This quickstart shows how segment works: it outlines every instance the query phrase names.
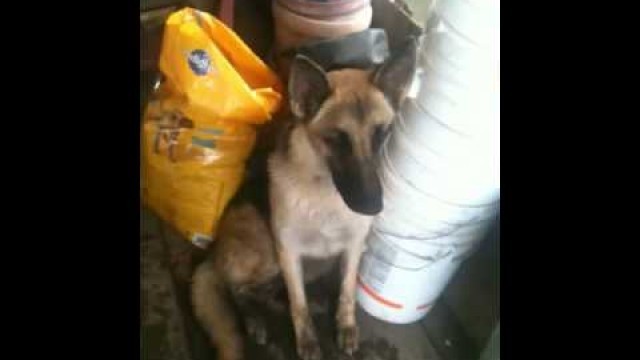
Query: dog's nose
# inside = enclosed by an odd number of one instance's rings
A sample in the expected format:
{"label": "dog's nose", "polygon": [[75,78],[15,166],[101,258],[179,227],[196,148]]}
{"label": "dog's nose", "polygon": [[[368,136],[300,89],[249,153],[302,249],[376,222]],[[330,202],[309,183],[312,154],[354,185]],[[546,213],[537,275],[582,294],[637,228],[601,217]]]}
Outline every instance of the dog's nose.
{"label": "dog's nose", "polygon": [[350,168],[350,173],[346,178],[345,184],[336,184],[346,204],[352,211],[366,215],[376,215],[382,210],[383,204],[381,184],[376,172],[374,162],[370,161],[364,161]]}
{"label": "dog's nose", "polygon": [[351,205],[347,201],[347,203],[353,211],[367,215],[376,215],[381,211],[383,206],[382,191],[378,178],[377,177],[373,180],[369,180],[362,184],[361,190],[357,191]]}
{"label": "dog's nose", "polygon": [[359,202],[358,203],[360,204],[351,208],[354,211],[362,214],[371,216],[376,215],[382,210],[382,196],[377,196],[375,197],[369,198]]}

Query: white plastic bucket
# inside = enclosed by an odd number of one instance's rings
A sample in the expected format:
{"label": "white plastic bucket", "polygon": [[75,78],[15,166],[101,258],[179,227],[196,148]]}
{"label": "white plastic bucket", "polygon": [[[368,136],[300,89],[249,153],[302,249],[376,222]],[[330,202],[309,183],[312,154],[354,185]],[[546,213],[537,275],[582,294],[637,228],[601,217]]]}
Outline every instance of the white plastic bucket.
{"label": "white plastic bucket", "polygon": [[445,22],[447,26],[460,35],[472,42],[486,48],[492,49],[496,38],[499,37],[499,27],[494,26],[499,23],[499,12],[500,0],[444,0],[437,2],[435,11],[441,19]]}
{"label": "white plastic bucket", "polygon": [[[485,232],[492,223],[494,217],[476,220],[466,223],[459,224],[443,223],[432,223],[425,220],[425,224],[420,225],[420,231],[416,230],[412,231],[409,225],[399,230],[395,223],[388,223],[384,221],[379,221],[373,228],[381,234],[418,241],[431,242],[432,244],[447,245],[460,245],[471,244],[478,240],[476,236]],[[397,222],[398,217],[391,217],[390,220]],[[456,241],[450,244],[442,243],[445,241]],[[434,226],[428,230],[427,226]],[[405,224],[409,221],[404,221]]]}
{"label": "white plastic bucket", "polygon": [[455,161],[444,157],[435,160],[438,155],[431,156],[434,160],[432,166],[419,167],[420,162],[409,155],[404,157],[396,156],[391,157],[384,151],[381,156],[381,164],[386,164],[388,171],[393,173],[395,177],[407,183],[420,192],[428,196],[437,198],[448,203],[464,206],[485,206],[496,202],[499,197],[500,180],[499,175],[499,158],[493,159],[489,158],[483,159],[470,155],[462,160],[456,160],[460,163],[451,165]]}
{"label": "white plastic bucket", "polygon": [[[435,301],[457,269],[460,263],[474,247],[468,245],[464,246],[442,245],[427,242],[398,240],[372,232],[369,238],[369,246],[362,258],[358,280],[357,295],[358,302],[365,311],[378,318],[392,323],[403,324],[411,323],[421,319],[431,308]],[[445,239],[443,243],[452,243]],[[403,247],[398,246],[399,242]]]}
{"label": "white plastic bucket", "polygon": [[491,157],[495,155],[490,148],[491,144],[497,140],[497,135],[493,131],[486,131],[481,133],[464,134],[447,126],[413,101],[406,101],[401,114],[395,122],[394,127],[399,128],[395,132],[400,134],[403,139],[413,145],[429,151],[443,157],[454,157],[459,154],[466,155],[472,154],[476,159],[479,156]]}
{"label": "white plastic bucket", "polygon": [[383,149],[381,163],[394,170],[395,174],[399,174],[420,189],[428,193],[441,193],[440,198],[464,205],[476,205],[491,202],[494,187],[499,189],[499,157],[495,153],[498,148],[493,144],[488,144],[483,147],[476,147],[466,151],[461,149],[439,152],[412,140],[404,131],[400,125],[394,131],[385,149]]}
{"label": "white plastic bucket", "polygon": [[383,174],[382,181],[384,200],[384,209],[377,217],[374,226],[387,232],[405,236],[412,236],[427,239],[450,233],[454,230],[470,229],[476,226],[483,226],[496,214],[498,207],[497,199],[490,203],[479,205],[470,205],[454,204],[438,198],[412,186],[391,171],[387,171]]}
{"label": "white plastic bucket", "polygon": [[499,90],[497,79],[493,87],[485,86],[478,86],[469,90],[476,94],[472,96],[463,94],[457,97],[439,84],[435,76],[431,77],[427,69],[425,68],[424,79],[416,99],[416,104],[426,112],[450,128],[462,134],[478,137],[486,136],[486,131],[496,124],[499,111],[499,101],[495,97],[491,98],[491,94]]}
{"label": "white plastic bucket", "polygon": [[421,65],[423,69],[422,82],[417,100],[421,107],[440,121],[462,133],[478,135],[481,131],[494,125],[499,111],[499,97],[494,96],[499,93],[499,54],[490,47],[480,47],[461,37],[449,27],[441,23],[435,30],[427,35],[424,44],[424,50],[421,54]]}
{"label": "white plastic bucket", "polygon": [[[424,47],[425,51],[420,55],[420,63],[422,67],[427,67],[444,75],[449,79],[462,83],[470,84],[479,80],[488,80],[495,76],[499,70],[495,60],[496,54],[485,49],[477,47],[443,27],[440,32],[429,34],[424,41]],[[482,68],[483,72],[477,72],[477,68]]]}

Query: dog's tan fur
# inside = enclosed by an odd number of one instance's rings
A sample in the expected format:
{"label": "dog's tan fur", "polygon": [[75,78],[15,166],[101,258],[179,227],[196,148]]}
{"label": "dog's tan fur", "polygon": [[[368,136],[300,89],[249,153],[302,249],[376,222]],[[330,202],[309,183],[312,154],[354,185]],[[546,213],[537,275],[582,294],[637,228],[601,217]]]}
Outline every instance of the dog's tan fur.
{"label": "dog's tan fur", "polygon": [[[333,93],[313,120],[307,125],[299,125],[292,130],[289,154],[276,153],[270,159],[269,167],[272,180],[270,191],[273,211],[272,226],[278,245],[278,255],[289,294],[292,315],[301,354],[303,358],[316,356],[315,336],[307,308],[307,302],[304,292],[300,257],[323,258],[345,253],[344,277],[337,319],[340,331],[339,344],[352,349],[358,345],[355,327],[355,300],[356,276],[359,258],[364,248],[364,242],[373,217],[358,214],[349,209],[335,188],[324,159],[329,151],[321,136],[328,130],[339,128],[352,135],[354,152],[362,154],[371,153],[370,134],[376,124],[390,125],[394,113],[379,90],[371,85],[369,72],[357,70],[343,70],[327,74]],[[365,114],[366,119],[356,119],[351,113],[359,100],[369,105]]]}
{"label": "dog's tan fur", "polygon": [[[347,69],[325,73],[311,69],[311,91],[291,95],[292,112],[300,119],[288,125],[277,147],[268,157],[269,195],[270,215],[268,219],[249,204],[230,206],[221,222],[217,241],[214,245],[209,259],[195,270],[193,289],[193,302],[195,314],[209,333],[223,360],[243,359],[242,341],[227,299],[228,293],[241,293],[252,286],[267,282],[281,273],[287,286],[298,353],[303,360],[315,360],[321,357],[304,290],[303,258],[323,259],[343,255],[343,277],[337,315],[338,343],[348,354],[357,349],[358,335],[355,318],[355,293],[358,264],[373,217],[368,208],[363,214],[353,210],[355,205],[344,198],[345,189],[337,189],[335,172],[340,170],[340,164],[330,168],[327,158],[338,161],[341,153],[326,140],[338,131],[349,138],[349,156],[357,164],[369,166],[375,161],[376,149],[372,135],[380,128],[388,128],[405,93],[416,60],[409,58],[407,64],[396,84],[381,84],[378,73],[364,70]],[[322,86],[327,86],[326,96],[314,94],[315,89],[322,93]],[[365,182],[371,177],[374,172],[368,171],[363,178]],[[396,93],[384,91],[390,86]],[[318,96],[314,109],[313,96]],[[309,69],[309,62],[301,67]],[[415,57],[415,48],[410,55]]]}
{"label": "dog's tan fur", "polygon": [[266,223],[252,206],[244,205],[229,210],[221,222],[219,230],[219,239],[212,248],[212,256],[197,268],[193,277],[192,300],[195,314],[208,332],[213,344],[217,345],[220,359],[225,360],[242,359],[242,341],[228,296],[226,286],[231,285],[233,291],[241,293],[255,284],[267,282],[280,273],[270,232]]}

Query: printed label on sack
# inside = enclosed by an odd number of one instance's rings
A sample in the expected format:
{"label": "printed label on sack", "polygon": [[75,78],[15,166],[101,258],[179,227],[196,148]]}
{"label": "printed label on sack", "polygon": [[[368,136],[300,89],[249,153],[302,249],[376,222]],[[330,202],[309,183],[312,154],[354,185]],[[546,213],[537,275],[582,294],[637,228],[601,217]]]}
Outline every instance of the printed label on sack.
{"label": "printed label on sack", "polygon": [[192,136],[192,144],[202,147],[213,149],[216,147],[215,140],[211,139],[203,139],[199,137],[195,136]]}
{"label": "printed label on sack", "polygon": [[191,52],[188,56],[188,62],[189,66],[193,72],[197,75],[202,76],[206,75],[210,71],[211,65],[211,61],[209,55],[205,51],[200,49],[196,49]]}
{"label": "printed label on sack", "polygon": [[216,128],[207,128],[201,127],[196,130],[209,134],[214,135],[224,135],[224,129]]}

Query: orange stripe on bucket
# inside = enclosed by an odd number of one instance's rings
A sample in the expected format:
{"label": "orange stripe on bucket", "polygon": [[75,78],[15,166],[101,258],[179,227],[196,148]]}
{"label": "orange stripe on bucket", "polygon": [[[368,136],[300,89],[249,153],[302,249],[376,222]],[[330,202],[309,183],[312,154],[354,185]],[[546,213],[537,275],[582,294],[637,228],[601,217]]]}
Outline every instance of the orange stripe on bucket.
{"label": "orange stripe on bucket", "polygon": [[420,310],[425,310],[431,307],[431,304],[424,304],[419,306],[418,305],[417,310],[422,311]]}
{"label": "orange stripe on bucket", "polygon": [[400,304],[395,303],[390,301],[383,298],[379,295],[372,289],[365,284],[363,282],[360,277],[361,276],[358,276],[357,281],[363,290],[375,300],[381,303],[382,304],[395,309],[400,309],[404,307]]}

